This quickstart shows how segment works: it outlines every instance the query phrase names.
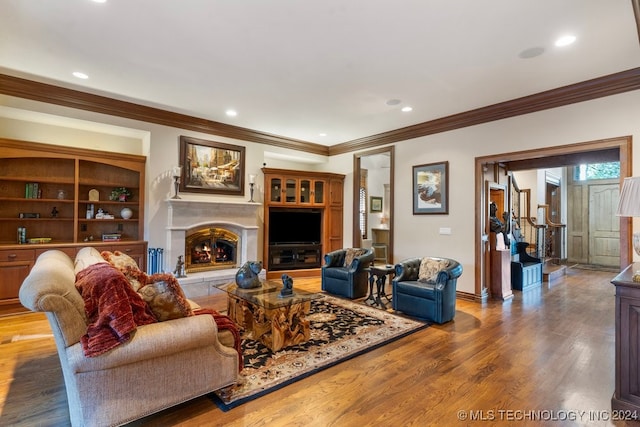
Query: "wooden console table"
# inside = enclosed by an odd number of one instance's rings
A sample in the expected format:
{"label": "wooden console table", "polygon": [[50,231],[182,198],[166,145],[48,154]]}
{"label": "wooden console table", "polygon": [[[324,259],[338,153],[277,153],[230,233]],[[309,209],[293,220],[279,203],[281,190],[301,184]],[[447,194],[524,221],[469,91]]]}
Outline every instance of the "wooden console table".
{"label": "wooden console table", "polygon": [[613,410],[634,411],[640,414],[640,355],[638,351],[640,344],[640,288],[640,282],[633,282],[633,274],[640,269],[640,263],[635,263],[630,265],[613,279],[612,283],[616,286],[615,309],[615,388],[611,403]]}

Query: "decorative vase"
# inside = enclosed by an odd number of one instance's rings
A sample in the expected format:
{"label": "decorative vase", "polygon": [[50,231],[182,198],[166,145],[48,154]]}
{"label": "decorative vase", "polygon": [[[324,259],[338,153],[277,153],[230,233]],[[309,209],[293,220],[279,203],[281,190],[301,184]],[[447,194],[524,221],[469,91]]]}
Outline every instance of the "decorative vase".
{"label": "decorative vase", "polygon": [[120,213],[122,218],[125,219],[129,219],[132,217],[133,213],[133,212],[130,208],[126,207],[122,209]]}

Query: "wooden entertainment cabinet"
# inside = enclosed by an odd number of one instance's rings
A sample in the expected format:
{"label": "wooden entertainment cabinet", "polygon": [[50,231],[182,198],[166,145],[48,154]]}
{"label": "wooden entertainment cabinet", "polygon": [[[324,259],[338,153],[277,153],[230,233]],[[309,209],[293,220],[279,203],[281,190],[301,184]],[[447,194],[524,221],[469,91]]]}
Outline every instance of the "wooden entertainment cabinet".
{"label": "wooden entertainment cabinet", "polygon": [[[264,257],[266,264],[268,278],[277,278],[285,273],[295,277],[315,276],[320,274],[319,269],[322,264],[322,256],[326,253],[343,247],[343,215],[344,175],[331,173],[267,168],[262,168],[265,179],[264,228]],[[321,229],[321,241],[317,244],[310,244],[303,242],[287,245],[274,245],[269,240],[269,220],[271,209],[284,207],[292,209],[316,209],[322,212]]]}
{"label": "wooden entertainment cabinet", "polygon": [[[132,256],[142,269],[146,269],[147,244],[144,240],[144,190],[146,157],[140,156],[5,139],[0,139],[0,277],[0,315],[23,310],[18,299],[19,288],[40,254],[50,249],[58,249],[73,257],[83,246],[94,246],[99,250],[119,250]],[[126,201],[110,200],[111,190],[124,186],[132,193]],[[98,208],[112,215],[114,219],[95,219]],[[26,228],[26,242],[21,243],[17,232],[20,227]],[[129,208],[132,217],[125,219],[121,213],[123,208]],[[103,235],[112,234],[111,238],[120,240],[103,241]],[[87,211],[92,204],[94,214],[89,218]]]}

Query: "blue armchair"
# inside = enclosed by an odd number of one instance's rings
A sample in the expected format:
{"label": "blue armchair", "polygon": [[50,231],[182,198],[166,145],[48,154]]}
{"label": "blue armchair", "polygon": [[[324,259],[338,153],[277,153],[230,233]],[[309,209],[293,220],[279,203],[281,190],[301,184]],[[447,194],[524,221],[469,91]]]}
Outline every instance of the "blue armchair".
{"label": "blue armchair", "polygon": [[435,272],[433,279],[424,281],[419,280],[420,269],[422,258],[413,258],[402,261],[395,266],[396,275],[392,282],[392,305],[393,309],[408,315],[425,319],[440,324],[445,323],[453,319],[455,315],[457,278],[461,275],[463,270],[462,265],[452,259],[445,258],[427,257],[435,262],[447,260],[447,266]]}
{"label": "blue armchair", "polygon": [[364,297],[367,293],[368,289],[368,268],[375,257],[372,249],[366,249],[354,248],[352,249],[342,249],[325,254],[325,264],[321,267],[322,290],[329,293],[353,299]]}

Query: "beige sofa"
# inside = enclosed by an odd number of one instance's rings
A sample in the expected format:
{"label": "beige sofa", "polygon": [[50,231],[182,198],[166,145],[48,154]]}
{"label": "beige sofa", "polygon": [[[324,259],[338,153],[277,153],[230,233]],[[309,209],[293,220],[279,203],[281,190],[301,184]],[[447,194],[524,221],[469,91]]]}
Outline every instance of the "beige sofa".
{"label": "beige sofa", "polygon": [[[238,354],[233,347],[233,340],[219,333],[214,320],[211,315],[198,315],[139,326],[131,339],[108,352],[96,357],[85,357],[80,340],[87,331],[87,321],[82,297],[75,287],[74,261],[61,251],[51,250],[42,254],[21,287],[19,296],[22,304],[29,309],[46,313],[54,335],[65,381],[72,426],[104,426],[121,425],[153,413],[235,383],[238,377]],[[85,248],[79,252],[78,257],[95,257],[95,253]],[[76,264],[83,267],[85,260],[76,258]]]}

